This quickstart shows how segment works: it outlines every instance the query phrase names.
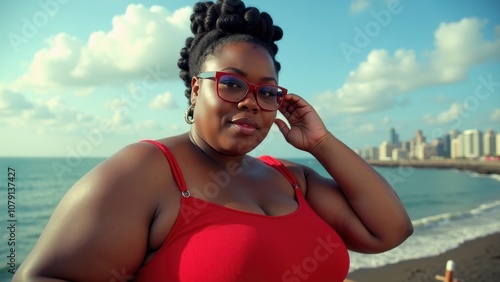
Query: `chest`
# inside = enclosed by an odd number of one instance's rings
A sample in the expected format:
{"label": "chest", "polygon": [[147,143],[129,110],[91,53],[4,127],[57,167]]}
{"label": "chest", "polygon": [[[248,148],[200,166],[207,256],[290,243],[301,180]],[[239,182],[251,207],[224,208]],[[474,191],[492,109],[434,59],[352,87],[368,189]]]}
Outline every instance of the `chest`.
{"label": "chest", "polygon": [[248,172],[224,170],[211,170],[201,169],[190,174],[197,176],[187,178],[186,183],[189,193],[193,197],[222,206],[233,209],[262,215],[275,216],[279,216],[289,214],[296,210],[298,206],[292,184],[285,179],[280,173],[271,168],[260,170],[256,170]]}
{"label": "chest", "polygon": [[182,201],[180,213],[176,223],[165,243],[149,264],[141,271],[143,276],[158,270],[157,277],[165,277],[165,281],[174,281],[178,279],[186,281],[342,281],[347,273],[349,265],[347,250],[337,233],[312,211],[303,198],[299,199],[299,209],[291,214],[273,217],[241,212],[193,198],[187,198]]}

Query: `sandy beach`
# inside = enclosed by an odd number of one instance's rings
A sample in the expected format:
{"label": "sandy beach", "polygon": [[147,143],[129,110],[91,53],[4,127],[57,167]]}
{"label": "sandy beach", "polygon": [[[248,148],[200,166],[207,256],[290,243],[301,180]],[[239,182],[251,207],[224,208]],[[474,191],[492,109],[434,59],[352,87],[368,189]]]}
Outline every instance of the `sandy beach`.
{"label": "sandy beach", "polygon": [[437,256],[406,261],[378,268],[357,270],[349,274],[347,278],[357,282],[404,282],[408,281],[423,282],[440,281],[435,279],[436,274],[444,276],[446,264],[448,260],[453,260],[457,266],[453,276],[465,282],[493,282],[500,281],[500,232],[492,235],[479,238],[464,243],[457,248],[446,252]]}

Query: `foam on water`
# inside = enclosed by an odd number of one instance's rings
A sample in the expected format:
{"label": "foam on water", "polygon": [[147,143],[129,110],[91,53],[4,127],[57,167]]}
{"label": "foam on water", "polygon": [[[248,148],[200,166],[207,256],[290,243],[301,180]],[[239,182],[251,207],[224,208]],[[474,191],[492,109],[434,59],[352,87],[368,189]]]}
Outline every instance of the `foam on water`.
{"label": "foam on water", "polygon": [[495,202],[484,204],[470,210],[454,213],[449,213],[431,216],[413,221],[415,229],[414,234],[408,238],[405,242],[396,248],[385,253],[372,255],[362,254],[351,252],[351,266],[350,271],[362,268],[371,268],[413,259],[438,255],[456,247],[465,242],[473,239],[500,232],[500,200]]}
{"label": "foam on water", "polygon": [[500,181],[500,175],[498,174],[492,174],[490,175],[489,176],[489,177],[498,181]]}
{"label": "foam on water", "polygon": [[448,223],[453,220],[457,220],[466,218],[481,214],[482,213],[492,209],[499,208],[500,206],[500,201],[495,201],[495,202],[484,204],[470,210],[460,212],[456,212],[440,214],[431,216],[416,220],[412,221],[413,226],[416,228],[421,228],[432,227],[438,225],[442,225]]}

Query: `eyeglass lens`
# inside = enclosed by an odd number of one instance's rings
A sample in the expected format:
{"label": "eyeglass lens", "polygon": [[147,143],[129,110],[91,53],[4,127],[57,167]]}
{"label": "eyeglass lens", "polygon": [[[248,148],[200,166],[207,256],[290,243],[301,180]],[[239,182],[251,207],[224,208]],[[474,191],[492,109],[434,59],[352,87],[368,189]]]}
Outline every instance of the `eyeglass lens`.
{"label": "eyeglass lens", "polygon": [[[230,75],[223,75],[219,77],[218,88],[218,92],[221,97],[226,100],[232,102],[238,102],[242,100],[245,96],[249,90],[249,86],[247,82],[236,76]],[[277,86],[269,85],[261,85],[256,87],[257,97],[257,102],[262,109],[272,110],[276,110],[281,101],[283,97],[283,92],[281,88]]]}

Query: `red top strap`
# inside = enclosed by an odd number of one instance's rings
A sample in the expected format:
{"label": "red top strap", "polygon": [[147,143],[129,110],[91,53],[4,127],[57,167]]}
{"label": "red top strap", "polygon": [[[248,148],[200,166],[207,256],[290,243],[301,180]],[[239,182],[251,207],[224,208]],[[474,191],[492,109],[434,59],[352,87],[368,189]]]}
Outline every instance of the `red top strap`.
{"label": "red top strap", "polygon": [[282,174],[284,175],[284,176],[294,188],[298,188],[299,187],[295,178],[285,165],[278,160],[270,156],[267,155],[259,157],[260,160],[277,170]]}
{"label": "red top strap", "polygon": [[141,142],[146,142],[151,143],[155,145],[160,148],[163,152],[168,161],[170,166],[176,182],[180,189],[183,193],[188,193],[188,190],[181,170],[174,156],[166,146],[161,143],[158,142],[153,140],[141,140]]}
{"label": "red top strap", "polygon": [[[184,193],[189,193],[181,170],[174,156],[171,152],[166,146],[159,142],[152,140],[141,140],[141,142],[147,142],[155,145],[161,149],[168,161],[170,166],[176,182],[180,189]],[[268,155],[259,157],[260,160],[277,170],[285,177],[294,188],[298,188],[299,187],[293,175],[281,162],[274,158]]]}

